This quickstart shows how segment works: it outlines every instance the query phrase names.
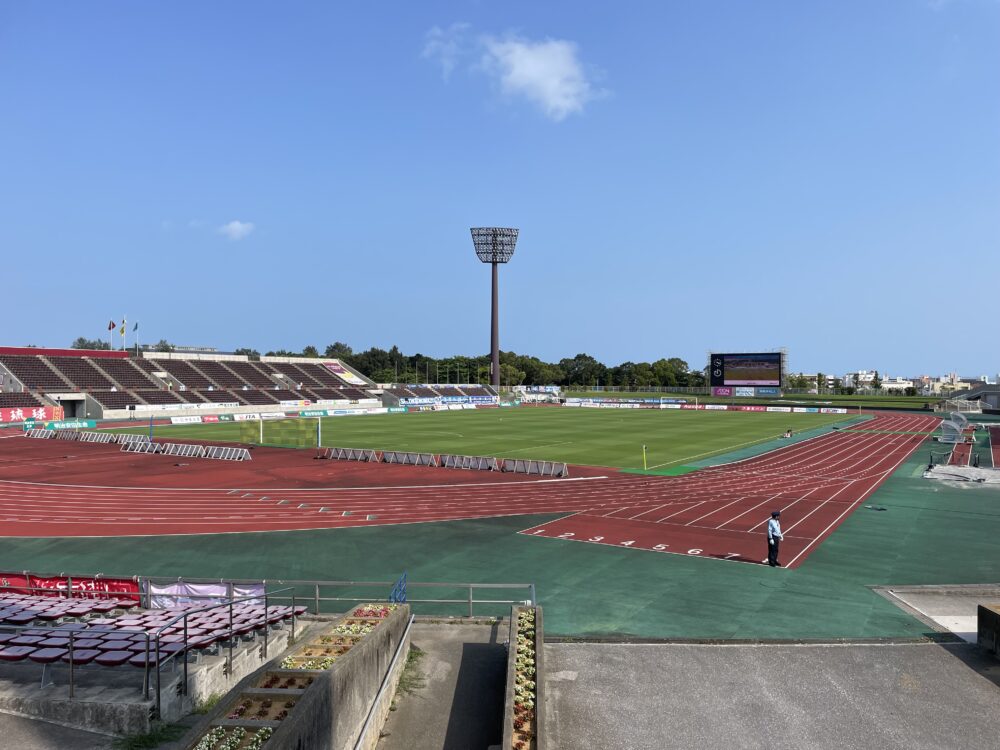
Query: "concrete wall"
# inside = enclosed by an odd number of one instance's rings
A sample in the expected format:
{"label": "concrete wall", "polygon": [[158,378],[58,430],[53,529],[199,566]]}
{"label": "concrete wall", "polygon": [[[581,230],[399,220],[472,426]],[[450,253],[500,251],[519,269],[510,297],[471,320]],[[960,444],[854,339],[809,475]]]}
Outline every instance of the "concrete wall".
{"label": "concrete wall", "polygon": [[[311,686],[307,689],[289,718],[281,724],[267,744],[268,750],[340,750],[353,748],[384,678],[387,674],[397,648],[402,644],[402,652],[393,676],[397,682],[409,648],[408,638],[404,638],[410,618],[409,605],[401,605],[374,631],[353,647],[328,670],[319,674]],[[375,709],[383,721],[395,688],[392,684],[383,705]],[[374,727],[373,738],[377,740],[381,723]],[[366,747],[375,747],[373,742]]]}

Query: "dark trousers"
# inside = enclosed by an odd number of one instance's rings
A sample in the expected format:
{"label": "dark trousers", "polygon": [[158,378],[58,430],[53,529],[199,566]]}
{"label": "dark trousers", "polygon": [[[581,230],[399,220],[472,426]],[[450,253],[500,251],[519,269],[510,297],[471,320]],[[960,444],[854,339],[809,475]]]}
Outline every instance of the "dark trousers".
{"label": "dark trousers", "polygon": [[779,566],[778,558],[780,541],[777,539],[768,539],[768,564],[771,566]]}

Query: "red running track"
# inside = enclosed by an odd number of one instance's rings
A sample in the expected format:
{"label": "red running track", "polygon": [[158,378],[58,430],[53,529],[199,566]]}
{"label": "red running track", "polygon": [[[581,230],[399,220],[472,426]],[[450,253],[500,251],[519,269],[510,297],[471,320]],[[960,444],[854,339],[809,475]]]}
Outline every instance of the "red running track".
{"label": "red running track", "polygon": [[4,436],[0,441],[0,535],[29,537],[191,534],[312,529],[426,522],[541,513],[567,513],[566,517],[521,533],[754,562],[763,558],[763,524],[772,508],[781,508],[786,539],[782,555],[790,565],[797,565],[838,523],[923,441],[924,435],[869,431],[932,431],[938,420],[930,416],[879,416],[858,429],[834,432],[750,459],[677,477],[620,474],[603,469],[574,466],[572,479],[540,480],[508,474],[311,460],[312,452],[256,448],[252,463],[236,463],[119,453],[118,447]]}
{"label": "red running track", "polygon": [[906,415],[884,415],[850,429],[834,432],[746,460],[718,466],[658,482],[648,481],[654,492],[636,492],[628,503],[605,504],[522,532],[529,535],[758,563],[766,556],[766,524],[772,510],[781,510],[783,536],[780,558],[787,567],[798,567],[861,501],[870,495],[926,438],[937,425],[937,417]]}

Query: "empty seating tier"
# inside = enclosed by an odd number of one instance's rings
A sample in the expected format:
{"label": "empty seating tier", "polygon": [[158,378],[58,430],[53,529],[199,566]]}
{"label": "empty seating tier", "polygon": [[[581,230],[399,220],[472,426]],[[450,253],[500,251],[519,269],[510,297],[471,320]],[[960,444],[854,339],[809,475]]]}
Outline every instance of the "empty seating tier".
{"label": "empty seating tier", "polygon": [[205,390],[196,392],[205,400],[214,403],[235,403],[239,404],[246,403],[233,392],[220,390]]}
{"label": "empty seating tier", "polygon": [[291,401],[310,400],[306,396],[290,389],[273,389],[266,392],[279,401]]}
{"label": "empty seating tier", "polygon": [[194,403],[199,404],[204,403],[209,400],[201,397],[196,391],[184,390],[174,391],[174,393],[178,398],[178,399],[187,403]]}
{"label": "empty seating tier", "polygon": [[317,386],[322,384],[292,363],[271,362],[263,364],[274,372],[282,374],[284,377],[279,380],[291,387],[298,387],[300,384],[304,386]]}
{"label": "empty seating tier", "polygon": [[420,398],[435,398],[440,395],[433,389],[429,387],[413,385],[407,389]]}
{"label": "empty seating tier", "polygon": [[95,364],[112,378],[118,385],[127,389],[140,389],[159,388],[160,384],[132,363],[136,360],[120,359],[108,359],[98,360]]}
{"label": "empty seating tier", "polygon": [[182,403],[182,400],[174,392],[166,390],[140,390],[136,392],[139,397],[148,404],[167,405]]}
{"label": "empty seating tier", "polygon": [[485,387],[477,385],[471,385],[469,386],[464,386],[462,390],[469,396],[481,396],[488,397],[493,395]]}
{"label": "empty seating tier", "polygon": [[270,395],[272,391],[256,390],[241,390],[237,392],[241,399],[252,405],[274,405],[278,401]]}
{"label": "empty seating tier", "polygon": [[196,370],[187,361],[172,359],[160,359],[155,361],[158,367],[167,372],[182,384],[189,389],[206,389],[218,385]]}
{"label": "empty seating tier", "polygon": [[348,384],[324,365],[320,364],[305,363],[296,365],[309,376],[325,385],[335,387],[339,387]]}
{"label": "empty seating tier", "polygon": [[356,400],[372,398],[372,396],[364,391],[357,388],[346,387],[339,390],[343,398],[346,398],[350,400]]}
{"label": "empty seating tier", "polygon": [[66,391],[72,388],[39,357],[26,355],[1,355],[0,361],[26,388],[34,390]]}
{"label": "empty seating tier", "polygon": [[44,405],[30,393],[26,392],[19,392],[15,393],[0,393],[0,408],[36,408]]}
{"label": "empty seating tier", "polygon": [[125,409],[130,405],[143,403],[140,399],[133,394],[125,391],[91,391],[89,395],[99,403],[106,409]]}
{"label": "empty seating tier", "polygon": [[81,357],[50,357],[49,361],[57,369],[75,386],[82,389],[96,389],[109,390],[115,385],[98,370],[94,366],[89,360]]}
{"label": "empty seating tier", "polygon": [[264,389],[273,388],[277,383],[260,369],[253,362],[235,361],[227,362],[224,365],[235,373],[247,383],[253,386]]}
{"label": "empty seating tier", "polygon": [[240,376],[232,372],[220,362],[204,360],[200,360],[192,363],[192,365],[210,379],[217,385],[226,388],[241,388],[249,384]]}

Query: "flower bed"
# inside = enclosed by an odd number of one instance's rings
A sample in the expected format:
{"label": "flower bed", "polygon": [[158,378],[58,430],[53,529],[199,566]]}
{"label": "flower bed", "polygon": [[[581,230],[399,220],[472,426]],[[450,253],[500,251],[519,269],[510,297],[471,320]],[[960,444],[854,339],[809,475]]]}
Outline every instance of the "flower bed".
{"label": "flower bed", "polygon": [[356,608],[351,614],[352,617],[359,618],[370,618],[383,619],[397,608],[398,604],[365,604]]}
{"label": "flower bed", "polygon": [[286,698],[282,696],[256,695],[242,694],[227,714],[225,718],[253,721],[283,721],[287,716],[289,711],[296,705],[297,697]]}
{"label": "flower bed", "polygon": [[542,633],[542,613],[540,607],[512,607],[508,650],[508,665],[504,731],[502,746],[506,750],[539,750],[543,747],[541,727],[543,710]]}
{"label": "flower bed", "polygon": [[526,750],[535,747],[536,676],[535,613],[533,609],[522,609],[517,615],[514,699],[514,707],[512,747],[516,750]]}
{"label": "flower bed", "polygon": [[213,727],[194,745],[192,750],[257,750],[264,746],[273,733],[273,729],[269,727],[263,727],[256,730],[249,730],[243,727]]}
{"label": "flower bed", "polygon": [[344,645],[351,646],[355,644],[360,640],[362,636],[340,635],[322,635],[316,640],[325,645],[329,644],[336,645]]}
{"label": "flower bed", "polygon": [[310,644],[303,648],[298,654],[305,657],[323,657],[327,656],[334,657],[341,656],[350,649],[351,645],[342,644],[342,645],[325,645]]}
{"label": "flower bed", "polygon": [[280,689],[285,690],[289,689],[302,690],[312,684],[314,677],[306,675],[286,675],[269,672],[260,680],[256,686],[257,688],[272,689]]}
{"label": "flower bed", "polygon": [[364,620],[347,618],[343,621],[334,627],[330,632],[337,635],[353,635],[362,636],[373,631],[377,625],[377,623],[368,622]]}
{"label": "flower bed", "polygon": [[309,670],[313,671],[329,669],[335,661],[335,657],[322,657],[312,658],[295,655],[285,657],[280,664],[281,669],[290,670]]}

